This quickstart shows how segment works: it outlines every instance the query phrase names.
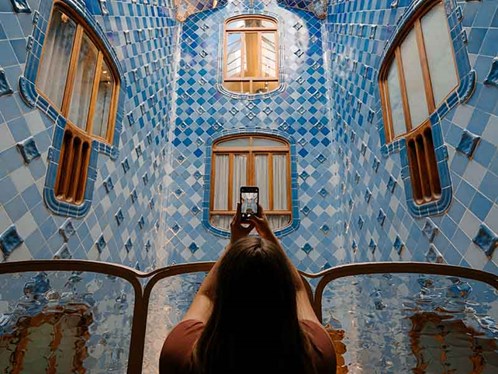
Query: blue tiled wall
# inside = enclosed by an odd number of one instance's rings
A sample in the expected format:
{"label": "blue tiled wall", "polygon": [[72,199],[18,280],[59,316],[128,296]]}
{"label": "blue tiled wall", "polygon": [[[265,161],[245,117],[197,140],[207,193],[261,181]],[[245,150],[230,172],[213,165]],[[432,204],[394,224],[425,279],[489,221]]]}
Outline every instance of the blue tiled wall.
{"label": "blue tiled wall", "polygon": [[[381,153],[382,144],[378,129],[383,127],[377,80],[384,49],[396,28],[396,24],[414,2],[407,0],[378,0],[356,1],[331,0],[325,27],[326,60],[330,61],[332,134],[337,142],[337,153],[342,154],[340,176],[345,184],[342,200],[344,209],[350,212],[346,221],[342,222],[345,235],[344,249],[353,254],[353,261],[383,261],[396,260],[439,261],[497,272],[498,254],[492,252],[498,227],[497,187],[498,183],[498,88],[491,83],[493,60],[498,54],[498,4],[495,0],[463,1],[445,0],[445,9],[453,21],[461,22],[462,32],[458,37],[465,45],[471,69],[475,70],[477,78],[475,90],[467,102],[456,105],[441,121],[443,140],[447,147],[453,198],[446,212],[426,218],[414,218],[409,212],[405,196],[405,185],[401,175],[401,162],[398,152],[385,157]],[[478,144],[472,154],[472,144]],[[371,75],[363,74],[371,69]]]}
{"label": "blue tiled wall", "polygon": [[[296,147],[297,194],[298,228],[282,237],[282,241],[293,261],[302,269],[314,271],[349,260],[343,248],[340,235],[333,231],[334,223],[343,212],[336,209],[339,184],[337,177],[338,166],[335,144],[330,135],[329,108],[322,45],[322,22],[309,12],[282,7],[271,1],[253,1],[253,8],[250,1],[229,1],[225,7],[193,15],[184,23],[180,39],[181,46],[174,125],[170,140],[171,152],[168,198],[164,202],[168,230],[164,250],[158,255],[165,263],[216,259],[227,241],[208,231],[203,225],[203,206],[209,202],[204,198],[207,187],[203,179],[210,174],[207,150],[207,143],[228,131],[254,132],[271,130],[286,135]],[[280,36],[283,90],[257,97],[239,97],[222,93],[216,88],[220,81],[220,58],[224,20],[235,15],[250,13],[266,14],[277,18]]]}
{"label": "blue tiled wall", "polygon": [[162,166],[166,157],[166,142],[175,69],[174,59],[179,27],[175,20],[172,2],[168,0],[144,1],[115,1],[67,0],[68,5],[85,8],[91,21],[96,22],[112,47],[124,76],[125,99],[119,115],[124,118],[118,144],[119,155],[115,161],[103,154],[98,154],[96,179],[90,211],[82,218],[69,218],[53,214],[47,209],[42,197],[46,182],[47,160],[54,130],[54,121],[39,109],[28,106],[21,97],[18,84],[20,76],[30,77],[24,70],[29,63],[40,34],[45,32],[46,22],[44,18],[52,6],[52,0],[28,0],[30,12],[16,12],[11,1],[2,1],[0,6],[0,129],[0,244],[6,261],[37,258],[68,257],[116,262],[145,269],[155,266],[156,244],[163,239],[159,226],[164,172]]}

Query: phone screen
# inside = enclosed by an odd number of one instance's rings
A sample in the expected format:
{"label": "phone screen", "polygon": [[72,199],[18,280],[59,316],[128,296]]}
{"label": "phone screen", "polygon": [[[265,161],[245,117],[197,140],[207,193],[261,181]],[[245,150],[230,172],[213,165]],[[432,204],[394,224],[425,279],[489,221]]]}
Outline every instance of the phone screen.
{"label": "phone screen", "polygon": [[241,187],[240,195],[241,205],[241,216],[242,220],[247,220],[252,214],[257,214],[258,210],[259,196],[259,191],[257,187]]}

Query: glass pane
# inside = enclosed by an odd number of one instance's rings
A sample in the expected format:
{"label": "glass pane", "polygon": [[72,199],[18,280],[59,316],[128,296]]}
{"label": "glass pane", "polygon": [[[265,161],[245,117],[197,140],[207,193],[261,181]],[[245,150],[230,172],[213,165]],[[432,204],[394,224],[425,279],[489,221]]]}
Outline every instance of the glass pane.
{"label": "glass pane", "polygon": [[288,210],[288,188],[287,165],[287,155],[273,155],[273,210]]}
{"label": "glass pane", "polygon": [[431,11],[422,18],[421,22],[432,85],[436,108],[446,97],[458,84],[458,79],[453,55],[454,55],[449,32],[447,19],[443,4],[441,3],[434,7]]}
{"label": "glass pane", "polygon": [[269,209],[269,186],[268,163],[268,155],[255,155],[255,180],[256,184],[259,188],[259,197],[260,205],[265,209]]}
{"label": "glass pane", "polygon": [[425,90],[424,80],[421,66],[419,52],[416,39],[416,34],[415,29],[412,29],[401,45],[401,52],[407,93],[413,130],[425,121],[429,116]]}
{"label": "glass pane", "polygon": [[109,122],[109,113],[112,100],[114,85],[114,78],[107,64],[104,59],[102,64],[97,99],[95,104],[95,108],[93,122],[93,126],[92,133],[95,135],[106,139]]}
{"label": "glass pane", "polygon": [[287,145],[283,142],[275,140],[276,139],[268,138],[254,137],[253,140],[253,146],[257,146],[276,147],[280,147],[285,146]]}
{"label": "glass pane", "polygon": [[397,60],[393,59],[388,73],[387,82],[390,105],[392,120],[392,124],[394,132],[394,137],[406,133],[406,128],[405,121],[403,111],[403,107],[401,95],[400,85],[398,75]]}
{"label": "glass pane", "polygon": [[86,129],[86,125],[95,75],[98,52],[98,50],[85,32],[82,39],[81,47],[76,70],[74,85],[71,101],[69,118],[73,124],[83,129]]}
{"label": "glass pane", "polygon": [[258,33],[250,32],[252,33],[247,32],[243,34],[244,36],[244,42],[245,48],[243,66],[243,71],[244,77],[257,77],[261,76],[259,65],[259,58],[258,37]]}
{"label": "glass pane", "polygon": [[47,271],[45,272],[28,272],[0,275],[1,298],[0,307],[0,372],[5,373],[127,373],[134,300],[134,291],[131,284],[119,277],[89,272]]}
{"label": "glass pane", "polygon": [[228,179],[229,169],[229,155],[215,155],[215,173],[214,188],[215,186],[214,195],[214,199],[213,206],[215,210],[228,210],[228,189],[229,183]]}
{"label": "glass pane", "polygon": [[216,147],[248,147],[249,145],[249,138],[247,137],[239,137],[241,138],[236,138],[224,141],[217,143]]}
{"label": "glass pane", "polygon": [[232,204],[231,209],[236,211],[237,202],[239,202],[240,196],[240,187],[248,184],[246,179],[247,173],[247,155],[243,154],[235,154],[233,162],[233,179],[232,200]]}
{"label": "glass pane", "polygon": [[49,28],[48,35],[46,36],[43,48],[43,53],[38,72],[36,83],[40,91],[44,93],[57,108],[61,109],[72,49],[76,28],[76,24],[66,15],[58,9],[56,7],[53,12]]}
{"label": "glass pane", "polygon": [[227,36],[227,45],[226,78],[242,77],[242,41],[240,33],[228,33]]}
{"label": "glass pane", "polygon": [[[146,374],[159,373],[159,369],[158,365],[162,346],[167,336],[171,331],[181,320],[194,299],[194,297],[206,275],[205,271],[196,273],[182,274],[160,280],[153,288],[151,293],[147,321],[144,351],[144,357],[142,373]],[[199,250],[194,253],[194,257],[201,259],[204,251]],[[231,220],[231,216],[227,217]]]}
{"label": "glass pane", "polygon": [[245,19],[240,19],[232,21],[227,24],[227,28],[248,28],[252,27],[263,28],[276,28],[276,22],[270,20],[258,18],[249,18]]}
{"label": "glass pane", "polygon": [[485,283],[458,277],[422,274],[376,274],[344,277],[331,282],[325,287],[322,302],[323,321],[330,333],[338,354],[338,365],[354,373],[377,373],[380,361],[383,368],[382,373],[498,373],[498,292]]}
{"label": "glass pane", "polygon": [[276,41],[276,37],[275,33],[261,33],[261,69],[263,77],[277,77],[277,58]]}

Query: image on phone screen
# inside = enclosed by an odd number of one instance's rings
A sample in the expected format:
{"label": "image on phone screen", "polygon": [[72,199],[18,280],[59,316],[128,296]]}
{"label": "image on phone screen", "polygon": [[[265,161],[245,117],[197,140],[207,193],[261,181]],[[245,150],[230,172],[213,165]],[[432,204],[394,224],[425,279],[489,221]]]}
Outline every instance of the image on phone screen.
{"label": "image on phone screen", "polygon": [[257,214],[258,208],[257,204],[258,204],[258,191],[247,191],[241,190],[241,213],[242,219],[248,219],[252,214]]}

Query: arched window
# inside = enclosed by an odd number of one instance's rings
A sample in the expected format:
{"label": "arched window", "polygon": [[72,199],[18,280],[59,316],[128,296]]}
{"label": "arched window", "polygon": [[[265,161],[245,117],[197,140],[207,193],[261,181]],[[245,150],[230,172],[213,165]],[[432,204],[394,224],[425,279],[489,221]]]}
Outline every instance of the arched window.
{"label": "arched window", "polygon": [[214,226],[228,231],[230,221],[235,212],[236,205],[239,200],[239,187],[246,185],[259,186],[260,202],[274,231],[290,225],[292,220],[291,203],[291,183],[289,143],[277,137],[258,135],[248,135],[246,136],[230,136],[222,138],[213,144],[212,155],[210,210],[210,223]]}
{"label": "arched window", "polygon": [[440,0],[420,9],[395,43],[391,55],[387,57],[380,71],[379,78],[386,142],[389,143],[400,138],[406,138],[409,169],[412,183],[413,201],[418,205],[438,200],[441,196],[441,185],[434,145],[430,117],[459,84],[459,80],[448,22],[444,6]]}
{"label": "arched window", "polygon": [[108,144],[112,142],[115,122],[119,84],[118,74],[100,41],[80,17],[61,2],[56,2],[52,11],[44,43],[36,81],[37,89],[60,113],[67,121],[63,138],[55,186],[55,195],[58,200],[80,205],[84,200],[91,149],[92,138]]}
{"label": "arched window", "polygon": [[278,46],[277,22],[273,18],[253,15],[246,15],[233,18],[226,21],[224,35],[223,80],[223,87],[227,90],[232,92],[250,94],[264,93],[277,89],[279,85]]}

